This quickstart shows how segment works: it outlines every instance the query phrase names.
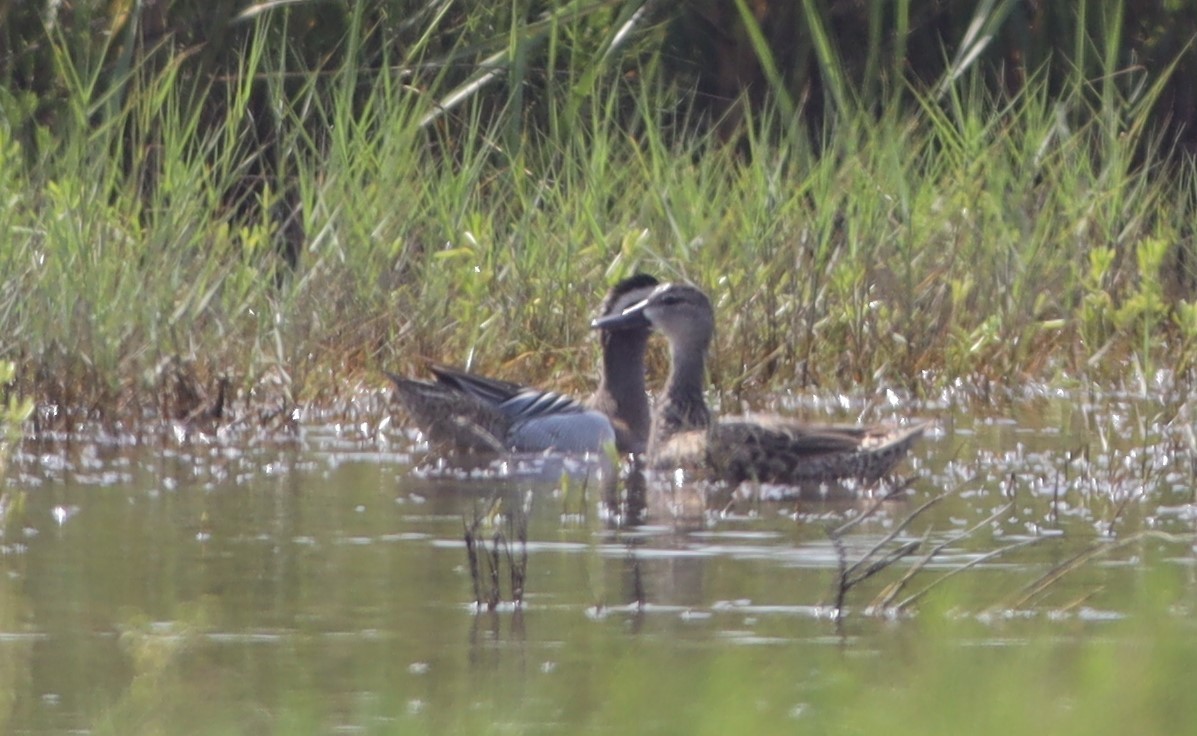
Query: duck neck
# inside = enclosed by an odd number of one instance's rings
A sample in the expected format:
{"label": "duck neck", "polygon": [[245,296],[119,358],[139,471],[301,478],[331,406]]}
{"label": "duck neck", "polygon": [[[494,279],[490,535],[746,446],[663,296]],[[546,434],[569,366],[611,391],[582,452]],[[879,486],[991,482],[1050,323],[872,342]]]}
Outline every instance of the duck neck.
{"label": "duck neck", "polygon": [[671,367],[661,405],[655,417],[652,435],[652,446],[659,446],[676,434],[687,431],[707,429],[712,421],[704,398],[705,360],[708,340],[696,340],[690,344],[671,343]]}
{"label": "duck neck", "polygon": [[597,394],[611,417],[623,422],[632,436],[639,439],[641,451],[648,437],[651,423],[651,410],[649,404],[645,379],[645,357],[649,335],[647,329],[606,332],[602,344],[602,365]]}

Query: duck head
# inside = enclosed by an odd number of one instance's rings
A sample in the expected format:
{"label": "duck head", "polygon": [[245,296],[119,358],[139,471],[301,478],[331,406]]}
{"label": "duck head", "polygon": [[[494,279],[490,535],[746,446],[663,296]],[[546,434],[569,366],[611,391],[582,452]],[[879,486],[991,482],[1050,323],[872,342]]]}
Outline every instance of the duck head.
{"label": "duck head", "polygon": [[591,328],[605,330],[626,330],[650,326],[665,335],[671,344],[692,344],[704,350],[714,329],[712,307],[709,299],[702,291],[692,285],[677,283],[665,283],[657,286],[643,299],[627,306],[621,311],[608,314],[593,321]]}

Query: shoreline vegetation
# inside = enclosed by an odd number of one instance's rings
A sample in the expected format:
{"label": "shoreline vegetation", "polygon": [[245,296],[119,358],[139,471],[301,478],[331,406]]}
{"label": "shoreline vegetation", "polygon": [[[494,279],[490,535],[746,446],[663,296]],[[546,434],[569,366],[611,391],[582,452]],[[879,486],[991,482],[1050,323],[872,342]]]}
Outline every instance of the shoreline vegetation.
{"label": "shoreline vegetation", "polygon": [[896,388],[918,398],[960,383],[1002,386],[1023,382],[1149,385],[1165,372],[1178,387],[1190,385],[1197,352],[1197,270],[1193,239],[1197,178],[1174,78],[1194,66],[1194,51],[1165,30],[1187,12],[1155,8],[1155,36],[1096,3],[1078,2],[1057,17],[1029,17],[1021,2],[947,3],[933,16],[907,3],[862,3],[864,41],[843,30],[851,19],[804,4],[694,2],[672,10],[650,2],[571,2],[550,11],[515,3],[487,10],[414,2],[256,4],[225,1],[215,13],[182,1],[135,5],[123,14],[100,2],[5,9],[8,58],[0,66],[0,359],[16,367],[0,398],[36,401],[32,432],[90,422],[191,419],[229,402],[265,417],[285,406],[326,404],[387,382],[380,369],[421,376],[430,361],[573,391],[590,382],[598,349],[587,324],[608,284],[637,270],[695,283],[713,296],[719,327],[712,352],[712,381],[723,393]]}

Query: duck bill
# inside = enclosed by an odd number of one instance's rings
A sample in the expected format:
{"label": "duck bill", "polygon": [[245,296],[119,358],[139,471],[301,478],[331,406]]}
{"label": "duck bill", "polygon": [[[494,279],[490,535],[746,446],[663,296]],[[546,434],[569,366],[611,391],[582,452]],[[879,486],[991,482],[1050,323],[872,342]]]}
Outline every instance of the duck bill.
{"label": "duck bill", "polygon": [[633,305],[620,313],[603,316],[592,321],[591,328],[605,330],[617,330],[647,327],[652,327],[644,312],[645,300]]}

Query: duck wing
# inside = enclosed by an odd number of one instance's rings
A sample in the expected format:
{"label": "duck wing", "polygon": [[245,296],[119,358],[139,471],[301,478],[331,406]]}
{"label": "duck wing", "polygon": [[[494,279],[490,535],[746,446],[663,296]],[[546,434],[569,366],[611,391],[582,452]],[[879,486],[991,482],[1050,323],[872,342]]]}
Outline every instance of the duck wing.
{"label": "duck wing", "polygon": [[553,391],[542,390],[514,383],[439,366],[431,366],[430,369],[440,384],[472,397],[484,403],[492,405],[513,423],[555,415],[579,413],[588,410],[581,402],[570,397]]}
{"label": "duck wing", "polygon": [[749,480],[787,484],[850,478],[875,479],[887,474],[924,432],[925,425],[897,428],[884,425],[851,425],[807,424],[770,415],[724,419],[714,426],[708,441],[706,462],[719,477],[734,482]]}

